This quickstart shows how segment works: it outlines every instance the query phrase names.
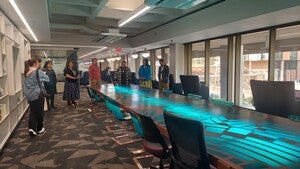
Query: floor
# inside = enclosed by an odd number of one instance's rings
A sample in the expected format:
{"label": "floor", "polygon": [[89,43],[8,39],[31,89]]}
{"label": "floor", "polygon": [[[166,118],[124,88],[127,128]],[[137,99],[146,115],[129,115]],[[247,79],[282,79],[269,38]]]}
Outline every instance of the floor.
{"label": "floor", "polygon": [[[105,127],[123,123],[126,126],[130,126],[130,122],[121,122],[116,120],[109,111],[105,109],[104,103],[93,103],[83,88],[81,88],[81,96],[79,105],[76,107],[68,107],[65,101],[62,100],[62,94],[56,94],[56,105],[58,109],[51,110],[45,112],[44,124],[46,132],[35,137],[29,137],[28,132],[28,117],[29,113],[25,114],[13,135],[10,139],[0,155],[0,168],[11,169],[26,169],[37,168],[42,169],[47,168],[80,169],[86,168],[97,169],[133,169],[137,168],[132,158],[140,155],[135,155],[130,151],[142,148],[142,142],[138,141],[130,144],[120,145],[111,139],[119,135],[123,135],[124,131],[116,132],[111,132]],[[142,166],[149,166],[150,163],[157,160],[153,158],[142,162]],[[131,136],[135,138],[137,137],[131,129],[124,133],[130,133]],[[143,155],[148,155],[144,153]]]}

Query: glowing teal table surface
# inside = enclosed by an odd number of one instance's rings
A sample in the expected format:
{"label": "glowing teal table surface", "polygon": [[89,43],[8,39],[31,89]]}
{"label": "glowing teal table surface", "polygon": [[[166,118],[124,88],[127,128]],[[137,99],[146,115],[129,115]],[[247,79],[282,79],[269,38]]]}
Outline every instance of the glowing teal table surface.
{"label": "glowing teal table surface", "polygon": [[251,110],[237,107],[233,107],[221,105],[202,100],[189,98],[184,96],[174,94],[166,95],[156,90],[139,88],[138,86],[124,87],[109,85],[102,85],[101,89],[98,89],[99,92],[121,104],[133,112],[150,116],[157,124],[165,128],[163,116],[163,110],[166,110],[179,116],[184,118],[188,118],[201,121],[204,127],[206,144],[208,153],[233,164],[239,168],[251,169],[266,168],[275,168],[286,169],[291,168],[296,169],[300,169],[300,123],[283,118],[261,113]]}

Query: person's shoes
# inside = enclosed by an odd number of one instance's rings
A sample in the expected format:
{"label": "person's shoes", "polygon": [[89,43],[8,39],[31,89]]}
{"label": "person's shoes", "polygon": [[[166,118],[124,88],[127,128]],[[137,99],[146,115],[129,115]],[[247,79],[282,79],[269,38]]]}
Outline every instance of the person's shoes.
{"label": "person's shoes", "polygon": [[40,134],[44,132],[45,132],[45,128],[43,127],[39,132],[38,130],[38,134]]}
{"label": "person's shoes", "polygon": [[29,135],[32,137],[36,136],[37,134],[33,129],[29,129]]}
{"label": "person's shoes", "polygon": [[75,106],[79,104],[74,101],[72,101],[72,104]]}
{"label": "person's shoes", "polygon": [[57,107],[53,106],[52,107],[53,109],[57,109]]}
{"label": "person's shoes", "polygon": [[72,103],[71,101],[68,101],[68,104],[69,106],[73,104]]}

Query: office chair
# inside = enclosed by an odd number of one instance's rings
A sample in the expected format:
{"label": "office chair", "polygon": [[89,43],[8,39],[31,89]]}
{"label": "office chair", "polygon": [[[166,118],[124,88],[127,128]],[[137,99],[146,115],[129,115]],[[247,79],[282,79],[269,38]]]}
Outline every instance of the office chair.
{"label": "office chair", "polygon": [[188,119],[181,118],[165,111],[164,112],[164,118],[165,122],[169,135],[172,147],[172,157],[171,168],[190,169],[210,169],[210,166],[204,138],[203,127],[201,122]]}
{"label": "office chair", "polygon": [[278,116],[285,117],[285,118],[289,116],[290,114],[294,114],[296,110],[295,109],[295,85],[293,81],[268,81],[250,80],[250,82],[253,98],[254,106],[256,110],[260,112]]}
{"label": "office chair", "polygon": [[196,75],[180,75],[180,78],[182,86],[183,91],[185,96],[187,96],[189,94],[200,95],[200,86],[199,77]]}
{"label": "office chair", "polygon": [[[140,114],[139,116],[141,124],[143,131],[143,145],[146,152],[148,152],[156,157],[160,159],[159,165],[159,169],[163,169],[163,159],[166,159],[170,157],[170,150],[168,146],[163,137],[157,128],[154,122],[150,117],[146,116]],[[151,165],[150,168],[155,168],[155,167]]]}

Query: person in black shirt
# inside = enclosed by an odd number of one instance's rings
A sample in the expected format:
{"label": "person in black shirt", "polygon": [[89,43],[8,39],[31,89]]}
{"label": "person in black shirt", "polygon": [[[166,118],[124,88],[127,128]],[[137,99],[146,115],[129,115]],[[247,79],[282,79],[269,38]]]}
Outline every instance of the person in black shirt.
{"label": "person in black shirt", "polygon": [[126,61],[122,61],[122,62],[121,66],[117,69],[115,76],[115,83],[122,86],[128,86],[130,85],[131,77],[131,73],[130,69],[126,66]]}
{"label": "person in black shirt", "polygon": [[74,67],[74,63],[72,61],[68,60],[66,64],[66,66],[64,70],[64,74],[66,78],[65,81],[63,97],[63,100],[66,100],[68,103],[68,105],[77,105],[76,100],[79,100],[80,96],[79,86],[78,82],[79,76],[78,70]]}
{"label": "person in black shirt", "polygon": [[51,110],[52,108],[56,109],[56,107],[54,105],[54,96],[57,92],[56,86],[57,80],[56,75],[53,69],[52,68],[52,61],[48,60],[49,61],[46,61],[42,70],[47,73],[45,74],[48,75],[49,79],[49,82],[44,82],[45,88],[48,95],[49,93],[49,97],[46,97],[47,104],[48,110]]}

